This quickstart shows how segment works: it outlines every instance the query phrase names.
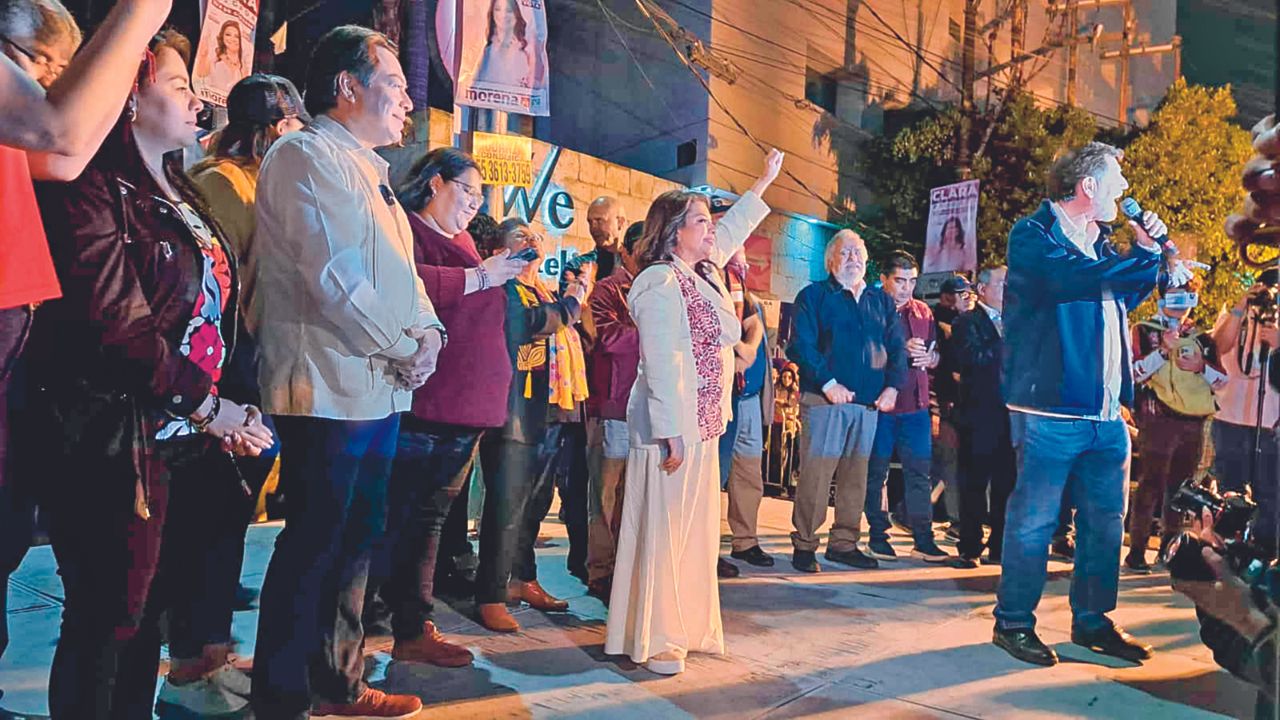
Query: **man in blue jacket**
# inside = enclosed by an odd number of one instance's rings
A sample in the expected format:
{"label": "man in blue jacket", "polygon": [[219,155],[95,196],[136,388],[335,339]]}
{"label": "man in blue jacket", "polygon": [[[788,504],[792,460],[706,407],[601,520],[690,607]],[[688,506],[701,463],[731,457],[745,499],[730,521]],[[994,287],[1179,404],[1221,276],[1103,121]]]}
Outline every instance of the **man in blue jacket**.
{"label": "man in blue jacket", "polygon": [[[994,643],[1022,661],[1040,665],[1056,665],[1057,655],[1035,635],[1035,612],[1046,581],[1048,550],[1064,491],[1069,489],[1077,510],[1077,544],[1070,598],[1073,613],[1072,642],[1135,663],[1150,657],[1151,648],[1135,640],[1105,616],[1116,607],[1122,527],[1131,444],[1119,407],[1132,403],[1133,389],[1126,316],[1153,291],[1164,261],[1155,238],[1167,234],[1164,224],[1152,213],[1145,214],[1142,227],[1132,222],[1138,244],[1127,254],[1120,254],[1108,240],[1119,200],[1128,186],[1120,168],[1121,151],[1096,141],[1065,155],[1049,170],[1049,197],[1035,213],[1013,225],[1008,245],[1003,388],[1016,433],[1022,429],[1017,483],[1008,505],[1003,544],[1003,569],[995,612]],[[1169,259],[1170,278],[1185,280],[1190,274],[1179,260]]]}
{"label": "man in blue jacket", "polygon": [[802,572],[820,572],[815,554],[820,544],[818,532],[826,520],[831,484],[835,482],[835,517],[825,555],[827,560],[860,569],[876,569],[878,561],[858,549],[869,467],[879,413],[895,409],[899,390],[906,385],[907,363],[906,339],[893,300],[882,290],[868,287],[865,278],[867,251],[862,238],[848,228],[835,234],[826,247],[826,264],[830,277],[811,284],[797,294],[793,310],[793,333],[787,356],[799,367],[803,425],[801,470],[793,505],[793,567]]}

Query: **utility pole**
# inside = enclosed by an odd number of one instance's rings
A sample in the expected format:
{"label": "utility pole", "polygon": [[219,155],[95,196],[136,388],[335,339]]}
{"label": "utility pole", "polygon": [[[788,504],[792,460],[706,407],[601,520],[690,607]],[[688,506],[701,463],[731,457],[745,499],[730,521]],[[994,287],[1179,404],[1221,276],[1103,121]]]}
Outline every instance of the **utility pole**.
{"label": "utility pole", "polygon": [[1121,33],[1120,63],[1118,89],[1118,108],[1117,119],[1122,123],[1127,122],[1128,116],[1130,89],[1130,53],[1134,30],[1134,14],[1131,2],[1126,2],[1123,7],[1123,25]]}
{"label": "utility pole", "polygon": [[1067,0],[1067,15],[1068,31],[1073,36],[1068,48],[1067,77],[1066,102],[1069,107],[1075,107],[1076,101],[1078,57],[1078,49],[1079,43],[1074,40],[1078,31],[1079,23],[1078,0]]}
{"label": "utility pole", "polygon": [[964,18],[962,42],[961,73],[961,121],[958,129],[957,146],[957,167],[961,179],[969,179],[971,172],[971,139],[973,125],[976,46],[978,32],[977,23],[977,11],[980,0],[964,0]]}
{"label": "utility pole", "polygon": [[[1011,57],[1018,57],[1022,55],[1025,49],[1025,41],[1028,5],[1026,0],[1013,0],[1013,12],[1010,27],[1010,33]],[[1022,79],[1022,65],[1020,64],[1014,67],[1011,85],[1020,86]]]}

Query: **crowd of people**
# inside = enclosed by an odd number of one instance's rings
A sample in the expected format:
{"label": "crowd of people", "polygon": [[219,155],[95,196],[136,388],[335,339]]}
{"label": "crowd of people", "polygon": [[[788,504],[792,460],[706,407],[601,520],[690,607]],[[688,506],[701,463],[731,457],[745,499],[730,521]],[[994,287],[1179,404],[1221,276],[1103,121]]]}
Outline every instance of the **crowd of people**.
{"label": "crowd of people", "polygon": [[[1141,471],[1125,567],[1148,573],[1147,543],[1157,512],[1166,544],[1181,527],[1166,498],[1201,459],[1210,416],[1219,485],[1254,495],[1265,519],[1276,516],[1276,393],[1260,408],[1258,351],[1236,347],[1255,289],[1204,334],[1188,320],[1200,282],[1159,244],[1167,229],[1152,213],[1132,223],[1137,243],[1123,255],[1107,240],[1126,184],[1117,149],[1095,142],[1067,153],[1052,168],[1048,201],[1013,228],[1007,264],[947,279],[935,309],[917,298],[918,261],[901,250],[873,260],[856,232],[838,231],[825,248],[827,276],[797,294],[788,340],[770,339],[763,306],[747,287],[746,239],[771,211],[763,199],[785,159],[771,150],[758,180],[729,207],[682,189],[655,197],[642,222],[630,223],[619,200],[601,196],[586,213],[596,251],[551,282],[540,273],[548,241],[521,219],[483,223],[484,185],[476,161],[455,147],[427,151],[397,187],[376,148],[399,142],[412,107],[394,45],[364,27],[339,26],[316,42],[301,94],[287,78],[254,73],[230,89],[226,125],[200,143],[188,39],[162,27],[169,0],[119,1],[85,48],[73,18],[54,0],[0,0],[0,217],[8,235],[0,247],[0,523],[4,579],[27,551],[36,504],[45,519],[67,598],[48,688],[53,719],[151,717],[163,639],[172,660],[158,698],[197,713],[224,714],[251,705],[258,718],[409,717],[423,708],[419,697],[385,694],[365,682],[364,639],[370,627],[389,627],[396,662],[470,666],[472,651],[444,636],[432,620],[442,571],[465,575],[477,622],[494,633],[519,632],[513,605],[563,613],[569,606],[539,584],[535,544],[558,491],[569,537],[568,570],[609,608],[604,650],[666,675],[683,672],[687,654],[725,652],[717,579],[742,572],[720,554],[720,491],[726,489],[732,560],[768,568],[756,525],[772,456],[789,443],[779,476],[795,475],[791,566],[799,573],[819,573],[820,532],[835,505],[824,560],[862,571],[899,559],[888,534],[896,521],[912,538],[911,558],[961,568],[1003,564],[993,641],[1018,659],[1047,666],[1058,659],[1034,632],[1050,552],[1074,557],[1072,641],[1099,652],[1141,662],[1152,651],[1106,617],[1116,605],[1132,436],[1138,437]],[[252,675],[235,668],[231,630],[248,523],[264,483],[278,463],[284,522],[263,582]],[[475,572],[453,568],[465,542],[472,479],[483,480]],[[1160,312],[1129,327],[1128,313],[1155,291]],[[950,518],[958,555],[939,547],[936,518]],[[1267,436],[1255,468],[1251,430],[1259,419]],[[1257,347],[1278,345],[1272,324]]]}

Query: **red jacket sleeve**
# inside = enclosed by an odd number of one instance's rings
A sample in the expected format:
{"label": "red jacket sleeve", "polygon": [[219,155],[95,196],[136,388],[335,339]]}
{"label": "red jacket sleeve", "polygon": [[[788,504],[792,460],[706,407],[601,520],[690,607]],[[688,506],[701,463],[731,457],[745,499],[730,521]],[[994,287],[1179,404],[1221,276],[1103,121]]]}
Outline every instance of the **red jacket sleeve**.
{"label": "red jacket sleeve", "polygon": [[639,354],[639,334],[620,288],[614,284],[604,288],[598,287],[589,300],[589,309],[597,331],[594,351],[605,354]]}

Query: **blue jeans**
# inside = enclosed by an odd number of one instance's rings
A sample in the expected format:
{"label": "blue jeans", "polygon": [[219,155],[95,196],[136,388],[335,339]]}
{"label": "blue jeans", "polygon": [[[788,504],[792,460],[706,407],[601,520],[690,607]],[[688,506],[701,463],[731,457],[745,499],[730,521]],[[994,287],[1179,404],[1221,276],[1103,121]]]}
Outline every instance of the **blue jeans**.
{"label": "blue jeans", "polygon": [[251,698],[256,717],[306,720],[314,700],[335,703],[353,703],[365,689],[362,611],[372,549],[384,532],[387,510],[387,486],[397,442],[399,415],[376,420],[352,421],[282,415],[275,418],[282,448],[280,485],[287,495],[284,528],[278,536],[262,589]]}
{"label": "blue jeans", "polygon": [[733,417],[727,425],[725,433],[721,435],[718,442],[721,488],[727,490],[734,456],[739,455],[759,459],[763,452],[763,435],[761,401],[758,393],[747,396],[733,395]]}
{"label": "blue jeans", "polygon": [[932,465],[932,433],[930,412],[925,410],[902,414],[880,413],[873,447],[868,466],[868,477],[864,511],[868,520],[871,541],[887,541],[890,519],[884,507],[883,496],[891,460],[896,452],[903,469],[905,502],[908,520],[917,547],[933,543],[930,470]]}
{"label": "blue jeans", "polygon": [[1019,475],[1008,505],[1003,544],[1003,565],[995,612],[998,628],[1006,630],[1035,628],[1035,612],[1042,595],[1047,573],[1048,548],[1057,527],[1064,493],[1069,491],[1076,507],[1076,555],[1070,595],[1074,627],[1087,631],[1097,630],[1110,623],[1104,615],[1115,608],[1118,590],[1119,566],[1130,456],[1130,436],[1122,420],[1104,422],[1055,418],[1019,413],[1024,431],[1018,459]]}
{"label": "blue jeans", "polygon": [[397,640],[413,641],[421,637],[434,608],[434,578],[445,522],[470,473],[484,429],[427,423],[408,415],[403,418],[397,439],[397,449],[390,476],[387,531],[375,550],[365,602],[381,592],[381,600],[393,609],[392,622],[393,633]]}

